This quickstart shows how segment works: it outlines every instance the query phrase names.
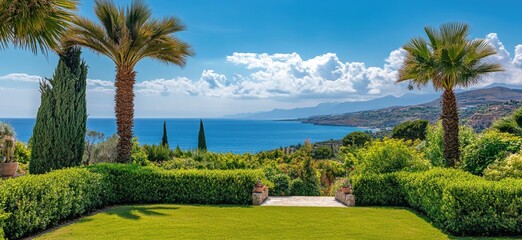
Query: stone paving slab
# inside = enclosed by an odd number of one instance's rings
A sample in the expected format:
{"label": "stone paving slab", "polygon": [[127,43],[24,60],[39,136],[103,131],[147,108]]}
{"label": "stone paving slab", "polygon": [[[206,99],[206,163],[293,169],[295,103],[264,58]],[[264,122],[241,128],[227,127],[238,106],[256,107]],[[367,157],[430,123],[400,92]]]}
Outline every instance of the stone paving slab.
{"label": "stone paving slab", "polygon": [[319,207],[347,207],[341,203],[336,201],[334,197],[317,197],[299,196],[279,197],[275,197],[271,196],[260,206],[296,206]]}

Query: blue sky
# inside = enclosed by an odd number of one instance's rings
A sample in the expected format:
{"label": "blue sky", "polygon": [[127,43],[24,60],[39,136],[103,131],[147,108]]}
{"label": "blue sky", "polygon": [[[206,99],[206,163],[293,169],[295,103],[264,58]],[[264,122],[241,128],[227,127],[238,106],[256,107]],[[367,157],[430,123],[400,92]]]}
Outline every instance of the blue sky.
{"label": "blue sky", "polygon": [[[197,56],[189,58],[186,67],[169,66],[150,60],[144,60],[136,67],[137,79],[136,117],[218,117],[234,113],[309,106],[328,101],[351,101],[375,98],[391,94],[398,96],[407,92],[405,86],[392,84],[403,53],[399,48],[412,37],[423,36],[423,27],[429,25],[434,26],[453,21],[465,22],[471,26],[472,38],[488,38],[500,52],[499,56],[491,59],[505,65],[508,71],[485,80],[484,85],[494,82],[521,84],[519,56],[522,62],[522,46],[518,55],[515,49],[522,41],[522,21],[519,16],[522,1],[328,1],[283,0],[215,1],[192,0],[180,1],[148,0],[155,17],[174,15],[182,19],[188,30],[177,36],[193,46]],[[0,117],[27,117],[34,116],[39,105],[38,78],[52,76],[57,59],[52,53],[47,57],[42,55],[34,56],[31,52],[18,49],[8,48],[0,52]],[[84,50],[84,57],[90,67],[89,71],[88,112],[93,117],[113,117],[113,90],[110,85],[114,78],[114,64],[106,57]],[[81,0],[79,14],[93,19],[93,1]],[[131,1],[115,1],[123,6]],[[427,89],[418,93],[432,91]]]}

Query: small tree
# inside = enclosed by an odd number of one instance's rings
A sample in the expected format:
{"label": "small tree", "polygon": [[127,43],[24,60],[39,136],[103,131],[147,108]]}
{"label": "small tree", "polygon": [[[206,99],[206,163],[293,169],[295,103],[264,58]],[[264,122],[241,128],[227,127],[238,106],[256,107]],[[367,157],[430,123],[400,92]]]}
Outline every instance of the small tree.
{"label": "small tree", "polygon": [[359,132],[357,131],[355,132],[349,133],[349,134],[345,136],[342,140],[343,144],[343,146],[356,147],[356,148],[364,146],[366,143],[371,141],[372,139],[372,137],[368,134],[363,132]]}
{"label": "small tree", "polygon": [[198,136],[198,149],[201,150],[207,150],[206,140],[205,136],[204,127],[202,120],[200,118],[200,126]]}
{"label": "small tree", "polygon": [[164,121],[163,128],[163,132],[162,141],[161,145],[164,147],[169,148],[169,146],[167,134],[166,121]]}
{"label": "small tree", "polygon": [[414,121],[407,121],[398,125],[393,128],[392,134],[392,138],[408,140],[417,140],[415,139],[425,140],[426,138],[426,130],[429,123],[428,121],[424,120],[416,120]]}
{"label": "small tree", "polygon": [[99,132],[91,130],[90,130],[86,132],[85,143],[84,164],[88,166],[91,162],[93,154],[94,146],[97,142],[101,142],[105,140],[105,136],[104,133]]}

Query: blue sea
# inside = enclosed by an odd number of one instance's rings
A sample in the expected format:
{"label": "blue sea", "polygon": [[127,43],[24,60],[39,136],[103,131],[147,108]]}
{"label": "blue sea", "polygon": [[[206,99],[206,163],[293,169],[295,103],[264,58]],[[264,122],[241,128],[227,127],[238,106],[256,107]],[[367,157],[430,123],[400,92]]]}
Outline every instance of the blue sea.
{"label": "blue sea", "polygon": [[[295,121],[246,120],[216,119],[203,119],[208,151],[242,153],[249,152],[253,153],[302,143],[307,139],[315,142],[333,139],[340,139],[349,133],[361,129],[352,127],[330,126],[323,126],[303,123]],[[197,142],[199,126],[199,119],[165,119],[139,118],[135,119],[134,134],[139,140],[140,144],[157,144],[161,142],[164,119],[167,125],[167,133],[170,147],[178,145],[183,149],[193,149],[197,147]],[[10,124],[15,128],[17,139],[27,142],[31,135],[36,119],[0,119],[2,121]],[[87,129],[104,133],[107,137],[116,133],[116,124],[115,119],[88,118]]]}

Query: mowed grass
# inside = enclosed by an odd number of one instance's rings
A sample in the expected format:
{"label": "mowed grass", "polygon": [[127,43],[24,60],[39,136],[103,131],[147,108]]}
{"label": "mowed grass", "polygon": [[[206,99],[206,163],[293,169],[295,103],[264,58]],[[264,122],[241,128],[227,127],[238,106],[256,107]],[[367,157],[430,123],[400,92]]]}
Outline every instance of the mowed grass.
{"label": "mowed grass", "polygon": [[448,236],[412,212],[406,209],[382,208],[366,208],[362,207],[350,208],[290,207],[261,207],[174,205],[163,204],[159,205],[148,205],[120,206],[82,219],[41,236],[37,239],[86,239],[90,240],[101,239],[448,239]]}

